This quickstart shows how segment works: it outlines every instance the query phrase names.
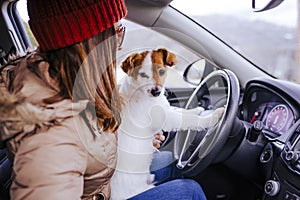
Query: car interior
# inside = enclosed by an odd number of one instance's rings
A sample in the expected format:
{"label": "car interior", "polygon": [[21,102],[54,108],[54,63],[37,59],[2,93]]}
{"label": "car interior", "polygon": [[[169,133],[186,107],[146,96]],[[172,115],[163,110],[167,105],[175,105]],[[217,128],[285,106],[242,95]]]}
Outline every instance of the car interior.
{"label": "car interior", "polygon": [[[118,53],[118,64],[131,52],[160,47],[168,48],[176,52],[178,59],[178,65],[174,71],[170,70],[169,78],[165,94],[170,104],[176,107],[193,108],[199,106],[203,107],[207,110],[212,110],[224,106],[225,112],[218,125],[208,130],[196,130],[164,132],[166,139],[159,151],[172,151],[177,168],[186,178],[191,178],[199,182],[209,200],[285,200],[300,199],[300,88],[298,84],[276,78],[260,68],[200,24],[170,5],[173,0],[126,0],[128,14],[123,21],[127,28],[122,49]],[[17,9],[18,0],[0,0],[1,7],[0,22],[0,66],[4,66],[15,54],[25,55],[29,51],[34,49],[36,44],[32,42],[30,34],[21,19]],[[9,189],[11,182],[12,164],[6,155],[5,146],[5,141],[0,141],[0,199],[9,199]],[[252,8],[259,12],[279,6],[282,0],[270,0],[266,6],[259,9],[253,0]],[[122,75],[120,71],[116,74],[121,83]]]}

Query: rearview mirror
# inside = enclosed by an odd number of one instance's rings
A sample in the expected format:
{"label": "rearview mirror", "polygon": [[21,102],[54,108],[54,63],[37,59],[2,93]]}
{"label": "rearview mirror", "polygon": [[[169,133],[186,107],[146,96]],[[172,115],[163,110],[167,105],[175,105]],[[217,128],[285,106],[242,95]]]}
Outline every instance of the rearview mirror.
{"label": "rearview mirror", "polygon": [[281,4],[284,0],[252,0],[252,7],[254,12],[260,12],[268,10],[276,7]]}

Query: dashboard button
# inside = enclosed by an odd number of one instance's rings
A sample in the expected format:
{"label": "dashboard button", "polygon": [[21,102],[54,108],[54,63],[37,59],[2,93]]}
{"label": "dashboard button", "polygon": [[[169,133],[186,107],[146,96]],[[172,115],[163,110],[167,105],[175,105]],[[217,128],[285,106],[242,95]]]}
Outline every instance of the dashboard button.
{"label": "dashboard button", "polygon": [[293,151],[288,151],[285,156],[285,158],[288,162],[292,163],[296,163],[297,162],[299,157],[298,154]]}
{"label": "dashboard button", "polygon": [[280,189],[280,183],[277,181],[272,180],[268,180],[265,184],[265,185],[264,189],[266,194],[270,196],[274,196],[277,195]]}
{"label": "dashboard button", "polygon": [[273,153],[272,150],[268,149],[269,150],[266,150],[262,153],[260,157],[260,161],[261,163],[265,163],[269,162],[272,158],[273,157]]}

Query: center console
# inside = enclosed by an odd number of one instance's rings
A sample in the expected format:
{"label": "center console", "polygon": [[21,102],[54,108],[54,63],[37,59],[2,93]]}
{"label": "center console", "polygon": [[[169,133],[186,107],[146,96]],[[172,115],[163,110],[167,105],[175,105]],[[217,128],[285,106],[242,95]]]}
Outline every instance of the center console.
{"label": "center console", "polygon": [[276,162],[271,176],[269,180],[265,182],[264,191],[266,195],[265,198],[267,200],[300,200],[300,125],[288,140],[285,145],[282,152],[281,151],[280,157]]}

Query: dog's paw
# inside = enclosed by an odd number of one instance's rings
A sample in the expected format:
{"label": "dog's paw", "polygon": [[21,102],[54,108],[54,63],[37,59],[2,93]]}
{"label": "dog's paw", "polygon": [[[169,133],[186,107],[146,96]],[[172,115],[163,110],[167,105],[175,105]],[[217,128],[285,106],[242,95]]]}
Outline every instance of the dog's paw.
{"label": "dog's paw", "polygon": [[219,107],[221,108],[218,108],[212,112],[210,119],[210,126],[213,126],[218,123],[223,114],[225,110],[225,108],[223,107]]}
{"label": "dog's paw", "polygon": [[193,114],[200,115],[205,109],[202,107],[198,107],[188,110],[191,114]]}

